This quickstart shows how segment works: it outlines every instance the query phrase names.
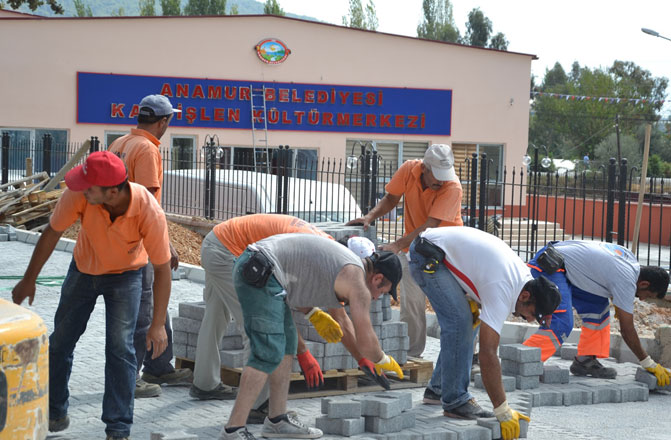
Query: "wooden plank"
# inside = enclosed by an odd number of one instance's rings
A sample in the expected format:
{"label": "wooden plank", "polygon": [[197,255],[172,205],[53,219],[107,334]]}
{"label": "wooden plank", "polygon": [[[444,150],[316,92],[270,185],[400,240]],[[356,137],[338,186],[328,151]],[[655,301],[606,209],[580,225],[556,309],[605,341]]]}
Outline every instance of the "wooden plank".
{"label": "wooden plank", "polygon": [[36,174],[4,184],[0,186],[0,191],[11,186],[14,187],[22,183],[31,182],[34,180],[38,180],[43,181],[49,178],[47,172],[41,172]]}
{"label": "wooden plank", "polygon": [[75,166],[79,162],[81,158],[85,156],[90,149],[91,144],[90,140],[86,140],[79,149],[70,159],[46,185],[43,189],[48,192],[56,188],[64,178],[66,173]]}
{"label": "wooden plank", "polygon": [[22,211],[16,212],[12,214],[12,218],[17,217],[25,215],[38,210],[46,208],[47,209],[46,213],[51,211],[51,209],[49,209],[59,201],[55,198],[54,200],[50,200]]}

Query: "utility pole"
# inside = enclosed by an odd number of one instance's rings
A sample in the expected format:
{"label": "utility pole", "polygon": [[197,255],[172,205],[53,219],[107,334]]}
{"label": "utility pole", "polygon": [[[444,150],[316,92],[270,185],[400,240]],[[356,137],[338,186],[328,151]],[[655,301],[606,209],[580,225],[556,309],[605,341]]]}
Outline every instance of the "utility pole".
{"label": "utility pole", "polygon": [[619,118],[619,114],[616,114],[615,120],[616,124],[616,132],[617,152],[617,164],[621,163],[621,148],[620,139]]}

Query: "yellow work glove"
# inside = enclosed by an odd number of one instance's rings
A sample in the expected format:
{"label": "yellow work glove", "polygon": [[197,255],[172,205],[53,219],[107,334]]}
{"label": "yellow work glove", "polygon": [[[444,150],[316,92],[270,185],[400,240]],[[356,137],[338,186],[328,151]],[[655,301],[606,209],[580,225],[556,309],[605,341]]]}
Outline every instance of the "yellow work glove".
{"label": "yellow work glove", "polygon": [[640,361],[640,365],[648,371],[656,376],[657,380],[657,386],[662,387],[669,385],[670,381],[670,375],[668,370],[667,370],[659,364],[653,361],[650,356],[649,356],[644,359]]}
{"label": "yellow work glove", "polygon": [[404,375],[398,363],[394,359],[394,358],[384,353],[382,359],[375,364],[375,368],[378,375],[381,374],[381,370],[390,371],[396,373],[399,379],[403,379]]}
{"label": "yellow work glove", "polygon": [[306,315],[320,336],[329,343],[336,343],[341,341],[343,334],[341,327],[330,315],[320,309],[315,307]]}
{"label": "yellow work glove", "polygon": [[494,413],[501,426],[501,434],[503,440],[511,440],[519,438],[520,432],[520,427],[519,420],[521,419],[530,422],[530,418],[523,414],[513,410],[509,406],[505,400],[500,406],[494,409]]}
{"label": "yellow work glove", "polygon": [[473,327],[474,331],[475,329],[480,323],[481,322],[479,318],[480,312],[480,310],[477,302],[469,298],[467,298],[469,304],[473,319]]}
{"label": "yellow work glove", "polygon": [[616,306],[614,306],[614,317],[618,320],[620,320],[620,309]]}

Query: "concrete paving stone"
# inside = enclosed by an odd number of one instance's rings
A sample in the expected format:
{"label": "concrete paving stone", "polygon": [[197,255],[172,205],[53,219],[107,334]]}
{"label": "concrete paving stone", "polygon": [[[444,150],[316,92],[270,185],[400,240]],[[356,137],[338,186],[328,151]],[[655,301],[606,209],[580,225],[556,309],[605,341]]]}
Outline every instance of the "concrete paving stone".
{"label": "concrete paving stone", "polygon": [[363,417],[349,418],[331,418],[323,416],[321,417],[317,417],[315,421],[315,426],[326,434],[331,434],[349,437],[355,435],[362,434],[365,430],[365,420]]}
{"label": "concrete paving stone", "polygon": [[381,334],[382,339],[397,337],[407,336],[408,327],[406,322],[396,321],[388,321],[381,324],[382,327]]}
{"label": "concrete paving stone", "polygon": [[[297,333],[301,335],[301,337],[305,340],[306,344],[308,342],[317,342],[315,341],[309,341],[309,330],[310,326],[298,325],[296,325]],[[322,341],[323,344],[326,341]]]}
{"label": "concrete paving stone", "polygon": [[65,251],[67,244],[65,241],[59,240],[56,245],[55,250],[58,251]]}
{"label": "concrete paving stone", "polygon": [[308,329],[307,340],[319,342],[323,343],[327,343],[326,342],[319,334],[316,329],[312,326],[311,325]]}
{"label": "concrete paving stone", "polygon": [[381,310],[380,312],[370,313],[370,318],[372,326],[373,325],[381,325],[383,322],[383,316]]}
{"label": "concrete paving stone", "polygon": [[551,389],[547,387],[542,387],[537,389],[527,390],[528,394],[532,397],[532,407],[551,406],[563,406],[563,394],[560,390],[556,389]]}
{"label": "concrete paving stone", "polygon": [[387,338],[383,339],[381,343],[383,352],[389,351],[408,350],[409,346],[409,336],[403,337],[395,337]]}
{"label": "concrete paving stone", "polygon": [[196,347],[187,345],[186,348],[187,353],[186,354],[186,358],[188,359],[195,360],[196,356]]}
{"label": "concrete paving stone", "polygon": [[198,440],[198,436],[196,435],[184,433],[183,431],[172,431],[168,432],[152,432],[149,440]]}
{"label": "concrete paving stone", "polygon": [[520,390],[526,390],[536,388],[538,388],[540,383],[539,376],[515,376],[516,382],[516,388]]}
{"label": "concrete paving stone", "polygon": [[556,389],[562,390],[563,396],[563,406],[582,405],[591,405],[593,401],[593,390],[587,387],[581,385],[573,384],[569,384]]}
{"label": "concrete paving stone", "polygon": [[220,354],[221,362],[222,366],[226,366],[230,368],[240,368],[244,366],[245,362],[245,356],[244,350],[220,350]]}
{"label": "concrete paving stone", "polygon": [[236,335],[234,336],[224,336],[221,340],[219,346],[220,349],[228,350],[241,349],[243,348],[242,336]]}
{"label": "concrete paving stone", "polygon": [[0,225],[0,233],[5,234],[9,234],[10,228],[10,226],[8,225]]}
{"label": "concrete paving stone", "polygon": [[180,317],[188,318],[193,320],[202,321],[204,317],[205,309],[205,302],[201,301],[196,302],[184,302],[180,303],[178,308]]}
{"label": "concrete paving stone", "polygon": [[381,341],[382,339],[382,326],[380,325],[374,325],[372,326],[378,340]]}
{"label": "concrete paving stone", "polygon": [[17,241],[17,236],[16,232],[10,232],[8,235],[8,240],[11,241]]}
{"label": "concrete paving stone", "polygon": [[[347,358],[343,355],[339,355],[337,356],[331,356],[323,358],[323,363],[322,367],[323,371],[335,369],[347,369]],[[329,344],[332,345],[334,344]]]}
{"label": "concrete paving stone", "polygon": [[492,440],[492,430],[486,427],[480,426],[476,424],[467,426],[457,425],[451,421],[444,424],[445,428],[454,431],[458,433],[458,440]]}
{"label": "concrete paving stone", "polygon": [[[381,313],[383,304],[381,299],[376,299],[378,300],[373,300],[371,301],[370,310],[371,313]],[[384,295],[382,296],[386,296],[388,295]]]}
{"label": "concrete paving stone", "polygon": [[[35,244],[39,240],[40,234],[34,233],[30,233],[30,234],[25,236],[25,239],[26,243],[31,244]],[[66,248],[67,250],[67,245]]]}
{"label": "concrete paving stone", "polygon": [[499,346],[499,358],[510,360],[520,363],[539,362],[541,361],[541,352],[540,348],[534,347],[529,347],[522,344],[505,344]]}
{"label": "concrete paving stone", "polygon": [[[383,307],[382,309],[383,323],[386,322],[390,321],[392,318],[392,312],[390,307]],[[389,295],[385,295],[383,296],[387,296]]]}
{"label": "concrete paving stone", "polygon": [[361,417],[361,402],[348,399],[338,398],[321,398],[321,413],[332,419],[338,418],[342,419],[357,418]]}
{"label": "concrete paving stone", "polygon": [[543,365],[540,361],[536,362],[528,362],[522,363],[507,359],[502,359],[501,362],[502,373],[507,375],[516,376],[539,376],[543,374]]}
{"label": "concrete paving stone", "polygon": [[18,230],[17,228],[16,232],[17,236],[17,241],[28,242],[28,237],[34,233],[28,232],[30,231]]}
{"label": "concrete paving stone", "polygon": [[540,377],[540,382],[548,384],[564,384],[569,382],[570,370],[556,365],[543,365],[543,372]]}
{"label": "concrete paving stone", "polygon": [[381,394],[376,394],[376,397],[391,398],[397,398],[399,401],[402,412],[403,411],[409,410],[413,408],[412,397],[412,393],[408,392],[401,392],[399,391],[391,392],[388,391]]}
{"label": "concrete paving stone", "polygon": [[560,348],[560,355],[562,359],[567,360],[574,360],[577,355],[577,344],[568,343],[564,343]]}
{"label": "concrete paving stone", "polygon": [[[187,333],[187,345],[195,347],[197,346],[198,337],[198,333]],[[224,348],[220,346],[220,349],[224,349]]]}
{"label": "concrete paving stone", "polygon": [[646,385],[650,391],[657,389],[657,379],[655,375],[649,372],[640,366],[636,371],[635,376],[635,380]]}
{"label": "concrete paving stone", "polygon": [[380,299],[383,308],[390,308],[391,306],[391,296],[389,295],[382,295]]}
{"label": "concrete paving stone", "polygon": [[374,416],[369,416],[365,417],[365,430],[369,432],[380,433],[391,433],[398,432],[404,429],[415,427],[415,420],[416,414],[412,411],[406,411],[396,416],[389,418],[385,418]]}
{"label": "concrete paving stone", "polygon": [[337,344],[329,344],[312,341],[305,341],[306,346],[315,358],[321,358],[325,356],[325,347],[332,345],[339,345]]}
{"label": "concrete paving stone", "polygon": [[499,421],[494,417],[490,418],[481,418],[477,419],[477,424],[491,430],[491,439],[501,439],[501,429]]}
{"label": "concrete paving stone", "polygon": [[649,397],[649,390],[647,386],[643,385],[639,385],[636,383],[630,383],[626,384],[618,384],[621,391],[622,402],[627,402],[648,401]]}
{"label": "concrete paving stone", "polygon": [[7,233],[0,233],[0,241],[9,241],[9,234]]}
{"label": "concrete paving stone", "polygon": [[198,334],[201,325],[201,321],[197,321],[192,319],[178,316],[176,317],[172,317],[172,325],[173,331],[177,330],[182,332]]}
{"label": "concrete paving stone", "polygon": [[407,363],[407,350],[398,350],[396,351],[391,351],[387,353],[387,354],[391,356],[401,365],[403,365]]}
{"label": "concrete paving stone", "polygon": [[188,342],[188,333],[181,331],[177,330],[173,330],[173,344],[181,344],[186,345]]}
{"label": "concrete paving stone", "polygon": [[324,345],[324,357],[340,356],[345,355],[349,355],[349,352],[342,343],[328,343]]}
{"label": "concrete paving stone", "polygon": [[75,245],[75,241],[71,240],[66,241],[66,245],[65,252],[72,253],[74,249]]}
{"label": "concrete paving stone", "polygon": [[519,421],[520,429],[520,433],[519,438],[527,438],[528,432],[529,424],[530,423],[525,420],[521,420]]}
{"label": "concrete paving stone", "polygon": [[353,401],[357,401],[361,403],[361,415],[368,417],[377,417],[385,419],[397,417],[403,412],[404,403],[400,399],[395,396],[388,396],[385,394],[378,394],[380,395],[366,396],[357,396],[352,398]]}

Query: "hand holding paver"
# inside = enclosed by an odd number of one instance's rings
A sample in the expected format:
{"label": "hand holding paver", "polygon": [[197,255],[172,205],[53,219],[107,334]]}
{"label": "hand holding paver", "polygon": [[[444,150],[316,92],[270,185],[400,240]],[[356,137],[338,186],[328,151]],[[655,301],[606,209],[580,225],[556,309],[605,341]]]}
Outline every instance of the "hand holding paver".
{"label": "hand holding paver", "polygon": [[494,413],[501,426],[501,433],[503,440],[511,440],[519,438],[520,432],[520,425],[519,420],[521,419],[530,422],[530,417],[511,409],[505,400],[501,405],[494,409]]}
{"label": "hand holding paver", "polygon": [[640,365],[648,371],[656,376],[657,380],[657,386],[662,387],[669,385],[670,381],[670,375],[668,370],[663,367],[659,364],[653,361],[650,356],[649,356],[644,359],[640,361]]}
{"label": "hand holding paver", "polygon": [[399,378],[402,379],[404,378],[403,372],[398,364],[394,358],[386,354],[384,354],[383,358],[375,364],[375,368],[378,375],[381,374],[382,370],[390,371],[396,373]]}
{"label": "hand holding paver", "polygon": [[363,217],[357,218],[350,221],[345,224],[345,226],[363,226],[363,230],[366,231],[370,225],[371,222],[365,216]]}
{"label": "hand holding paver", "polygon": [[343,334],[341,327],[330,315],[320,309],[315,307],[306,315],[320,336],[330,343],[336,343],[341,341]]}
{"label": "hand holding paver", "polygon": [[35,282],[31,282],[23,278],[17,284],[12,291],[12,299],[15,304],[20,305],[27,296],[29,299],[29,305],[33,304],[34,297],[36,289],[36,285]]}
{"label": "hand holding paver", "polygon": [[390,384],[384,373],[378,374],[376,371],[375,365],[369,360],[362,357],[358,362],[359,368],[370,378],[374,380],[386,390],[390,390]]}
{"label": "hand holding paver", "polygon": [[323,375],[320,367],[317,361],[308,349],[306,351],[297,355],[297,359],[304,376],[308,389],[308,390],[315,389],[319,389],[324,383]]}

